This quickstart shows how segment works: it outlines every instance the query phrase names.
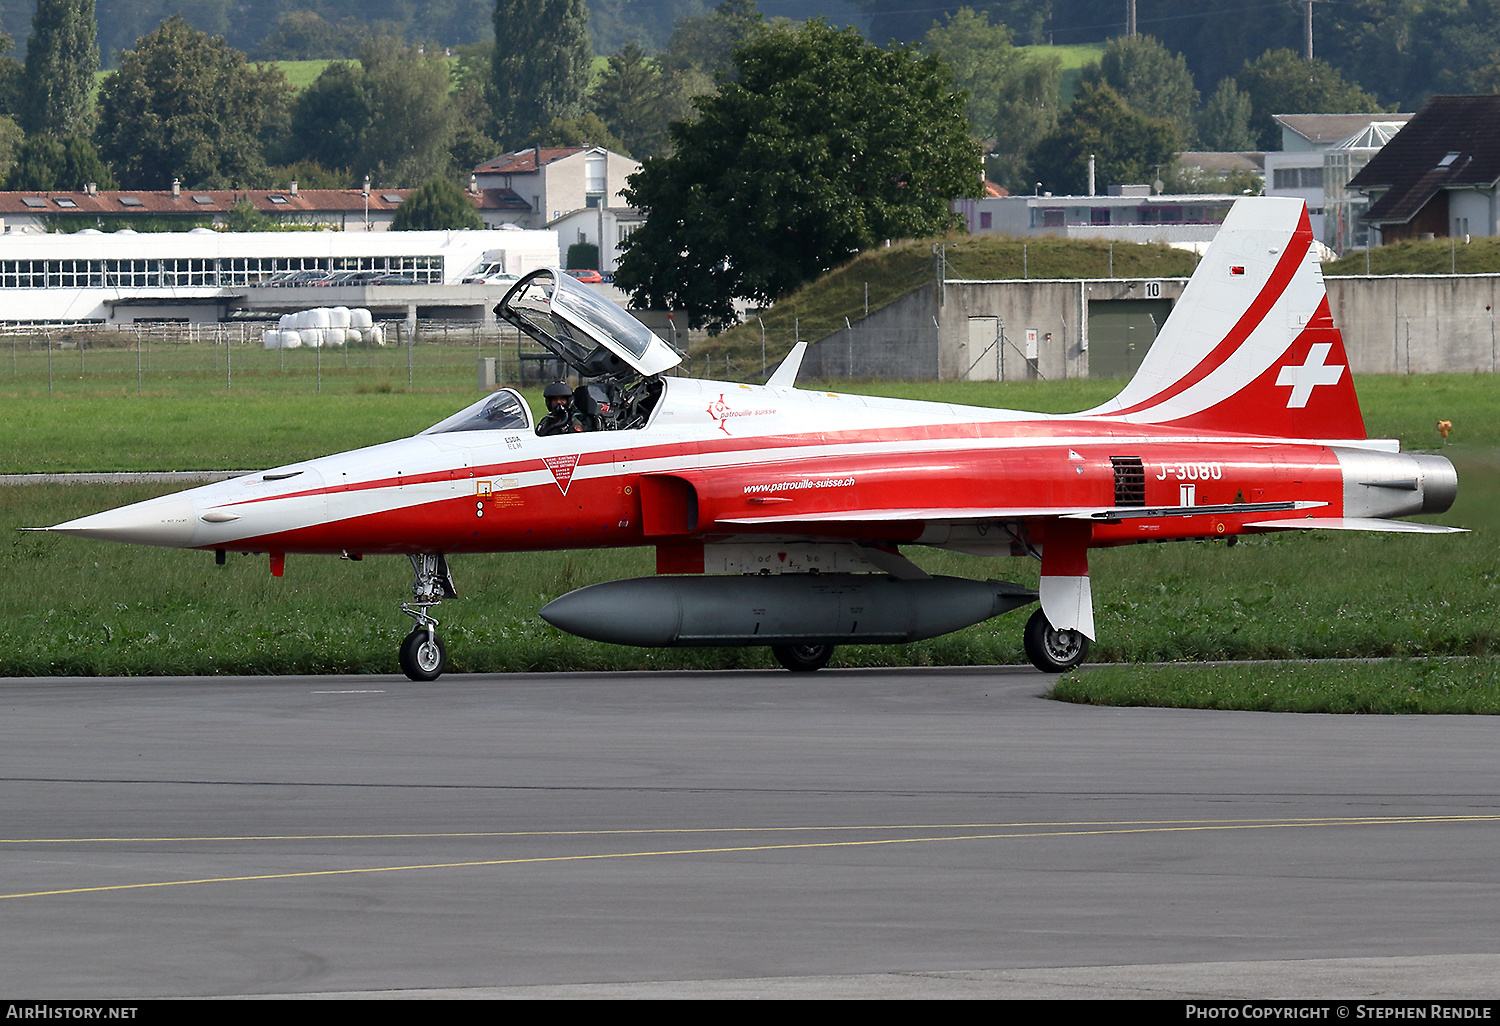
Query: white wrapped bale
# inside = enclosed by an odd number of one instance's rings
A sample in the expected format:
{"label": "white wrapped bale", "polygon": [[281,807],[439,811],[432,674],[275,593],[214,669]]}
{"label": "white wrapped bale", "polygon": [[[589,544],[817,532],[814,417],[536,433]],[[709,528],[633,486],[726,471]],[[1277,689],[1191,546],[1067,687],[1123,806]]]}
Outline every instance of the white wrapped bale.
{"label": "white wrapped bale", "polygon": [[337,306],[330,309],[330,321],[331,327],[338,329],[347,328],[351,326],[351,312],[348,307]]}
{"label": "white wrapped bale", "polygon": [[360,330],[365,331],[372,327],[373,323],[372,315],[368,309],[362,308],[354,308],[349,311],[350,318],[349,326]]}

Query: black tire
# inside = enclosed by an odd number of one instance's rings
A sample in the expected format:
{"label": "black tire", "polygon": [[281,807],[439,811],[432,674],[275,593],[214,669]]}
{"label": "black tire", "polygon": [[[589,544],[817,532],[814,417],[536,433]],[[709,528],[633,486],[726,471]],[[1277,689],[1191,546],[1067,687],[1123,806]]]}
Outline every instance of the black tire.
{"label": "black tire", "polygon": [[1024,649],[1029,660],[1037,669],[1050,673],[1063,673],[1075,668],[1083,662],[1088,653],[1090,645],[1089,639],[1077,630],[1055,630],[1040,609],[1036,609],[1028,621],[1024,631]]}
{"label": "black tire", "polygon": [[835,645],[827,644],[786,644],[772,646],[772,652],[777,661],[785,668],[793,672],[804,673],[813,672],[822,668],[831,660]]}
{"label": "black tire", "polygon": [[399,652],[399,661],[402,670],[409,679],[419,682],[429,682],[435,680],[442,674],[446,664],[446,649],[437,633],[430,634],[425,628],[417,627],[403,640]]}

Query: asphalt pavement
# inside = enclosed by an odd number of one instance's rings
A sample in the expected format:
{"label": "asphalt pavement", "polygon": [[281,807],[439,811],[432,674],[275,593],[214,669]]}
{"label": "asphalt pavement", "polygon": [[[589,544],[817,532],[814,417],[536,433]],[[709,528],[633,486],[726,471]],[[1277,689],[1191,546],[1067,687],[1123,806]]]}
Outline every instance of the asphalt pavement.
{"label": "asphalt pavement", "polygon": [[215,996],[718,997],[1500,997],[1500,725],[1494,718],[1333,716],[1075,707],[1041,698],[1049,679],[1027,668],[450,676],[428,685],[393,677],[0,679],[0,991],[14,999]]}

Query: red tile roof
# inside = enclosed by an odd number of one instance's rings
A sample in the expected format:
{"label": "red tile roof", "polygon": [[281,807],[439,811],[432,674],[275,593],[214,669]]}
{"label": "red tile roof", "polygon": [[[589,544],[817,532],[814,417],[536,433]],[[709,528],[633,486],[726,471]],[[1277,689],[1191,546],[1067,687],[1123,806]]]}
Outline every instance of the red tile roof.
{"label": "red tile roof", "polygon": [[[82,191],[0,192],[0,216],[13,215],[178,216],[193,217],[229,212],[240,200],[248,200],[257,211],[268,214],[364,213],[365,201],[361,189],[341,190],[300,189],[295,197],[287,190],[184,190],[175,198],[170,190],[152,191],[133,190],[100,191],[93,197]],[[368,203],[370,212],[393,211],[412,190],[399,189],[371,190]]]}
{"label": "red tile roof", "polygon": [[479,165],[474,169],[474,173],[495,174],[510,174],[535,172],[542,166],[583,151],[589,147],[573,146],[571,147],[553,147],[529,148],[494,158]]}

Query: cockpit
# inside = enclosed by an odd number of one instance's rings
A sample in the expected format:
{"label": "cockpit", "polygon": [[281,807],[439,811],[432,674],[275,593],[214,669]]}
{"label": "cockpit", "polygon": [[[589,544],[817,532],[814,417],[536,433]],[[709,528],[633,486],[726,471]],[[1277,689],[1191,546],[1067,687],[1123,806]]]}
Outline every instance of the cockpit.
{"label": "cockpit", "polygon": [[505,387],[425,430],[421,434],[434,434],[465,431],[486,430],[531,430],[532,426],[530,410],[519,392]]}

